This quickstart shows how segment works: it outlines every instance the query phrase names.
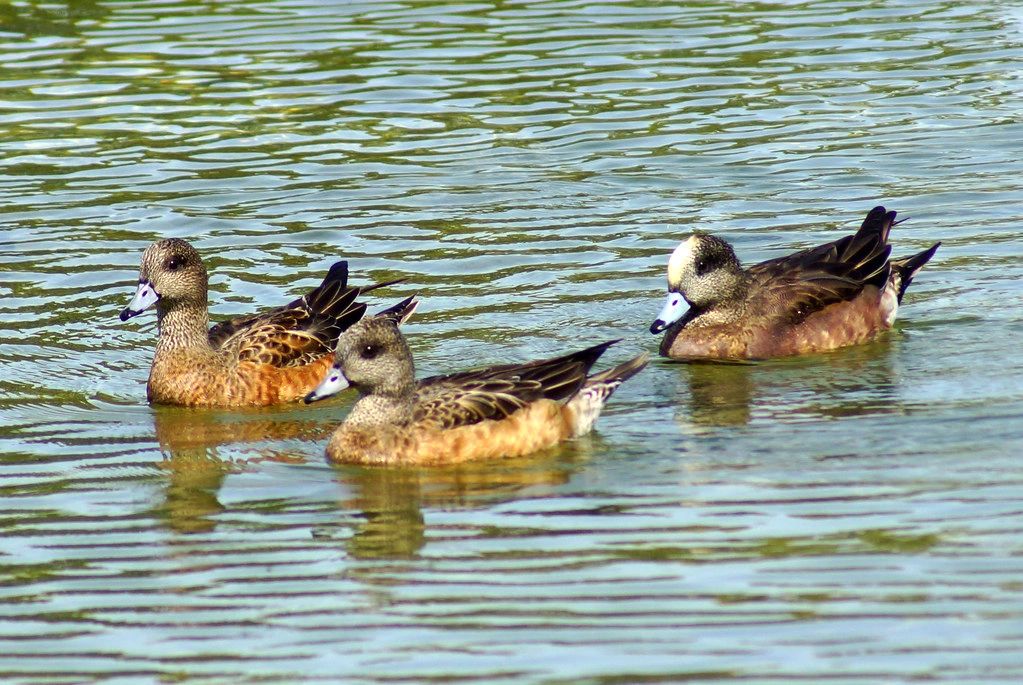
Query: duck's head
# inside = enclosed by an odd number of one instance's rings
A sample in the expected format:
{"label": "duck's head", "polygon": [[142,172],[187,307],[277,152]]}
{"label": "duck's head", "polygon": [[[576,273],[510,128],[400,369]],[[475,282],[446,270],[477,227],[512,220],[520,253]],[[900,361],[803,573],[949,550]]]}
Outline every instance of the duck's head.
{"label": "duck's head", "polygon": [[650,328],[652,333],[659,333],[686,314],[687,306],[702,310],[708,309],[718,303],[736,296],[741,291],[744,280],[743,270],[731,246],[725,240],[706,234],[696,233],[680,243],[669,258],[667,275],[668,287],[667,301],[661,312]]}
{"label": "duck's head", "polygon": [[369,317],[361,320],[342,333],[338,340],[334,363],[324,379],[304,400],[307,404],[333,395],[351,386],[356,387],[363,395],[385,395],[401,397],[415,388],[413,359],[406,342],[395,321],[385,317]]}
{"label": "duck's head", "polygon": [[131,302],[120,314],[120,319],[124,321],[141,313],[159,302],[162,309],[180,303],[207,305],[207,272],[199,253],[186,241],[174,237],[155,242],[146,249],[142,257],[137,290]]}

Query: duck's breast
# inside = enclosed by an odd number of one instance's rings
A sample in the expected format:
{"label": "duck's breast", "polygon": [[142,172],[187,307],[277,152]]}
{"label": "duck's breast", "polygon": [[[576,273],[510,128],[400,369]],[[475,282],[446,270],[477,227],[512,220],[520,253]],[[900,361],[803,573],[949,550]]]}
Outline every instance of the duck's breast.
{"label": "duck's breast", "polygon": [[350,429],[342,425],[334,435],[327,447],[328,457],[334,462],[382,465],[437,465],[462,463],[471,461],[521,456],[553,446],[571,435],[571,427],[562,404],[549,400],[539,400],[501,420],[488,420],[451,429],[440,429],[414,424],[405,428],[393,427],[366,429]]}

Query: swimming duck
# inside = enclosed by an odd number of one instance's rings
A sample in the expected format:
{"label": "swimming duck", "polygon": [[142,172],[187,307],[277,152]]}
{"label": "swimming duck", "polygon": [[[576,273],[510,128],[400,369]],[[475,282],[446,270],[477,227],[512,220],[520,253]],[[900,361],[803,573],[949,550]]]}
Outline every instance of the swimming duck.
{"label": "swimming duck", "polygon": [[505,365],[415,380],[413,359],[405,339],[393,321],[367,317],[343,333],[339,340],[335,362],[323,382],[305,398],[308,403],[326,397],[354,385],[361,397],[329,441],[326,452],[331,461],[372,465],[434,465],[524,455],[589,432],[608,398],[622,382],[639,372],[648,362],[645,354],[588,378],[589,369],[613,341],[547,360]]}
{"label": "swimming duck", "polygon": [[[156,306],[159,336],[147,386],[149,402],[204,407],[261,406],[299,400],[317,385],[331,365],[335,343],[340,333],[363,317],[367,305],[355,301],[360,294],[392,282],[361,288],[347,286],[348,266],[343,260],[333,264],[320,286],[286,305],[255,315],[233,318],[209,327],[207,292],[208,274],[199,253],[185,240],[173,238],[152,243],[143,253],[137,290],[130,304],[119,314],[122,322]],[[401,321],[411,315],[417,303],[413,296],[380,314],[385,318]]]}
{"label": "swimming duck", "polygon": [[930,260],[941,243],[909,257],[889,259],[891,248],[887,241],[897,213],[880,206],[871,209],[857,233],[819,246],[743,268],[730,245],[720,238],[698,232],[682,242],[668,260],[668,301],[649,329],[654,334],[667,331],[660,345],[660,355],[677,359],[758,359],[824,351],[872,340],[893,325],[904,293],[918,271]]}

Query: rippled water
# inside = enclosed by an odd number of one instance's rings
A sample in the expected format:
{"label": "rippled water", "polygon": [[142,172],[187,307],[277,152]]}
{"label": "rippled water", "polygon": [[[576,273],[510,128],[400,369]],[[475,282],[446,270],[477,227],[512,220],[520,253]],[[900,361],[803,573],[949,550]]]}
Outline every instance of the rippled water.
{"label": "rippled water", "polygon": [[[1021,212],[1023,13],[1012,3],[898,2],[629,4],[589,2],[463,3],[166,2],[23,2],[0,7],[0,493],[0,679],[11,682],[339,680],[369,682],[448,680],[617,683],[673,680],[1018,682],[1023,676],[1023,410]],[[186,236],[208,257],[215,317],[277,304],[313,285],[341,254],[359,281],[406,277],[376,300],[381,306],[416,290],[424,303],[407,330],[422,373],[553,354],[593,341],[622,336],[608,362],[657,346],[645,329],[661,305],[665,258],[684,232],[696,226],[729,237],[746,260],[764,259],[843,235],[879,202],[913,218],[894,231],[897,255],[945,243],[910,291],[897,332],[880,343],[813,358],[730,366],[657,363],[618,392],[592,438],[525,459],[451,469],[379,470],[329,467],[321,457],[325,439],[351,402],[260,411],[210,412],[147,407],[143,392],[155,336],[154,316],[116,320],[133,291],[140,251],[157,236]]]}

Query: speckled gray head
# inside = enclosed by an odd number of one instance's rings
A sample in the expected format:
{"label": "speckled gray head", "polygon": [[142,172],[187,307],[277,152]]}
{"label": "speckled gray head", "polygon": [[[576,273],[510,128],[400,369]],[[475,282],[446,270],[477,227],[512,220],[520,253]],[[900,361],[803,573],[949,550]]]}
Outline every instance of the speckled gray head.
{"label": "speckled gray head", "polygon": [[150,245],[143,253],[136,292],[130,303],[120,314],[120,319],[124,321],[141,313],[159,302],[164,306],[180,302],[196,303],[205,306],[207,295],[207,273],[199,253],[187,242],[181,239],[172,238],[158,241]]}
{"label": "speckled gray head", "polygon": [[666,303],[650,328],[652,333],[659,333],[684,316],[688,307],[704,309],[738,294],[743,278],[742,268],[731,246],[724,240],[710,235],[697,233],[682,241],[669,258],[667,275],[668,291]]}
{"label": "speckled gray head", "polygon": [[308,403],[329,397],[349,387],[355,387],[362,394],[393,395],[398,396],[414,391],[415,383],[414,365],[411,353],[395,321],[385,317],[371,317],[363,319],[344,332],[338,340],[334,363],[324,379],[304,400]]}

